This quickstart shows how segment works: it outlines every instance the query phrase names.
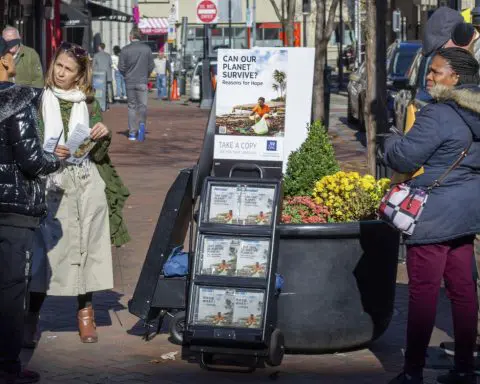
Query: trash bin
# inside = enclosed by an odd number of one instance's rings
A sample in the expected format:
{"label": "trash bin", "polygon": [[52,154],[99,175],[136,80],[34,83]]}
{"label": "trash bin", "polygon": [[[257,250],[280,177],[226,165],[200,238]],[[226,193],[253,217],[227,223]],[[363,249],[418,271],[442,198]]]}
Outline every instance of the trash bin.
{"label": "trash bin", "polygon": [[178,80],[179,85],[179,89],[181,96],[186,95],[186,72],[188,72],[184,69],[182,69]]}
{"label": "trash bin", "polygon": [[327,129],[329,126],[330,103],[331,85],[331,79],[332,67],[331,67],[327,65],[324,70],[324,109],[325,113],[324,124]]}

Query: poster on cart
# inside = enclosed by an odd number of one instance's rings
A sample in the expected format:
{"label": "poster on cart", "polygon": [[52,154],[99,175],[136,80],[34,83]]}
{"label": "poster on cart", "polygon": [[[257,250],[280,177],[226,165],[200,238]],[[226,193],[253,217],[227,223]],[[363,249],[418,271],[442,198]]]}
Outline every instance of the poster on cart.
{"label": "poster on cart", "polygon": [[235,290],[227,288],[199,287],[196,292],[197,296],[197,304],[193,321],[196,324],[218,326],[230,326],[232,322],[233,311],[235,295]]}
{"label": "poster on cart", "polygon": [[227,170],[222,164],[232,165],[239,162],[255,163],[268,168],[268,165],[280,167],[285,171],[286,162],[291,151],[297,149],[305,139],[307,134],[307,126],[310,121],[311,115],[314,57],[314,48],[282,48],[255,48],[247,50],[233,49],[218,49],[216,104],[216,125],[214,151],[214,157],[216,170],[221,169]]}
{"label": "poster on cart", "polygon": [[263,323],[263,312],[265,296],[264,292],[260,291],[255,291],[243,289],[236,289],[235,293],[233,313],[233,319],[232,326],[240,328],[261,328]]}
{"label": "poster on cart", "polygon": [[203,236],[201,240],[200,263],[200,274],[204,275],[225,276],[233,276],[236,270],[237,256],[240,245],[240,240],[233,238],[227,238],[208,236]]}
{"label": "poster on cart", "polygon": [[241,240],[237,256],[236,265],[236,276],[245,277],[266,278],[270,251],[270,239],[263,239],[261,240]]}

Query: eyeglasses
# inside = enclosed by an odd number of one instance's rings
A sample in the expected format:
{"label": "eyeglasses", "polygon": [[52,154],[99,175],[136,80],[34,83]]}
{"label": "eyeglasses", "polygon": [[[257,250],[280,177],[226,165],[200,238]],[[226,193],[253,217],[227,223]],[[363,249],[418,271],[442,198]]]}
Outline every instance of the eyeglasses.
{"label": "eyeglasses", "polygon": [[88,53],[85,49],[80,46],[79,45],[67,42],[62,42],[59,48],[63,50],[63,51],[70,52],[75,55],[78,59],[84,59],[88,58]]}

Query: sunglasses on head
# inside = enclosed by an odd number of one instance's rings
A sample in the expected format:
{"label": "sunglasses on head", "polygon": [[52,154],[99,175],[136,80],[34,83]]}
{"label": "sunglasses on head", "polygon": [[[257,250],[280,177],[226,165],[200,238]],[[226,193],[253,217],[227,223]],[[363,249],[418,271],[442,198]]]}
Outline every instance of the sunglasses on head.
{"label": "sunglasses on head", "polygon": [[63,50],[63,51],[70,52],[78,58],[80,59],[84,59],[88,57],[88,53],[85,49],[80,46],[79,45],[67,42],[62,42],[59,48]]}

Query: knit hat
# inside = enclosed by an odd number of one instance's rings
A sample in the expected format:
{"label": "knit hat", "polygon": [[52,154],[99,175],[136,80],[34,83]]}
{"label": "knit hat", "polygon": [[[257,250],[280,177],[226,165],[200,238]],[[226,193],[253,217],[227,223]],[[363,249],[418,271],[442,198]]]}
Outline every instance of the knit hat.
{"label": "knit hat", "polygon": [[475,34],[475,29],[471,24],[462,22],[456,25],[453,31],[451,36],[452,40],[456,46],[463,47],[468,46],[471,42]]}

